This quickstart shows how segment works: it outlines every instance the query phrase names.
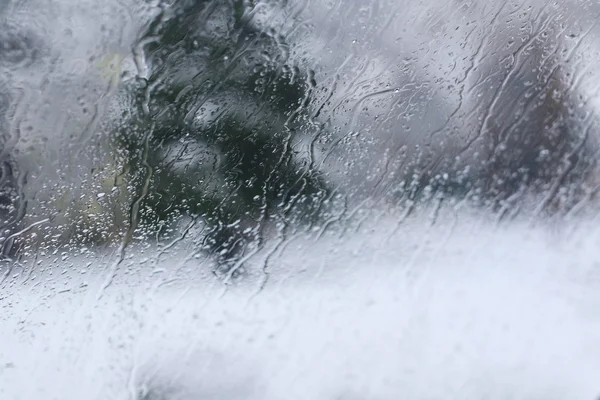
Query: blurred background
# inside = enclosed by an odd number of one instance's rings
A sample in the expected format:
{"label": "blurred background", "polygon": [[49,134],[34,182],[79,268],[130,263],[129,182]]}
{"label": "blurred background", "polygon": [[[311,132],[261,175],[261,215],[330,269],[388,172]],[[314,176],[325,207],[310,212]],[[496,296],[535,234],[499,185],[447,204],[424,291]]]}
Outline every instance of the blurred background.
{"label": "blurred background", "polygon": [[600,392],[600,322],[598,230],[599,71],[600,4],[594,1],[372,0],[147,0],[143,1],[1,0],[0,13],[0,305],[4,310],[0,356],[0,393],[6,398],[122,398],[152,400],[212,398],[438,398],[591,399]]}

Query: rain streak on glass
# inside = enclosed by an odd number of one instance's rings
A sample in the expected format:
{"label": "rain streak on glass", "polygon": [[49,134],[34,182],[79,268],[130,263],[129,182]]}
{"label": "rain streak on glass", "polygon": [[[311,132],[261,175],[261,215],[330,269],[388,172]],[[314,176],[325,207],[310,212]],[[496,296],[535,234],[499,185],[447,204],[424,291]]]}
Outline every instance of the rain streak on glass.
{"label": "rain streak on glass", "polygon": [[199,399],[513,399],[597,399],[600,394],[600,239],[599,229],[600,147],[600,3],[589,0],[143,0],[0,0],[0,399],[62,399],[194,400]]}

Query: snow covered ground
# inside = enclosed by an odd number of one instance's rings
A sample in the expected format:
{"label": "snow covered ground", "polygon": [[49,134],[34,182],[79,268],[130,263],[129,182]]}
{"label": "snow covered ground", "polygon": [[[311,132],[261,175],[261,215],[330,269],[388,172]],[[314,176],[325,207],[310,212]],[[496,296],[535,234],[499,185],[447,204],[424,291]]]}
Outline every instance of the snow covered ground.
{"label": "snow covered ground", "polygon": [[600,392],[600,231],[596,220],[555,226],[525,221],[497,224],[474,215],[447,213],[430,226],[423,223],[427,216],[419,215],[398,225],[389,218],[366,223],[355,233],[327,232],[316,241],[313,237],[290,238],[251,265],[245,278],[229,285],[218,282],[191,250],[161,253],[156,249],[138,250],[115,268],[114,257],[63,257],[59,255],[12,272],[2,288],[0,326],[0,398],[13,400],[138,399],[156,400],[237,399],[567,399],[594,399]]}

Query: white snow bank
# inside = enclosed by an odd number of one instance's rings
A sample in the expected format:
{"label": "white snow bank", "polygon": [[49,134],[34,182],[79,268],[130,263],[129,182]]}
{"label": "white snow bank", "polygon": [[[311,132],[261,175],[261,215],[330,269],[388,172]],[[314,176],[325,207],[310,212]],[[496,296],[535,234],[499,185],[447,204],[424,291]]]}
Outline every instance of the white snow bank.
{"label": "white snow bank", "polygon": [[326,233],[317,241],[299,237],[276,248],[266,265],[269,276],[263,289],[262,258],[247,269],[257,273],[224,288],[197,259],[165,254],[158,260],[140,253],[119,265],[108,288],[106,277],[111,274],[112,258],[91,263],[76,258],[68,260],[76,266],[57,268],[68,263],[43,261],[32,270],[14,271],[13,279],[2,289],[0,335],[0,398],[13,400],[56,399],[355,399],[592,399],[600,393],[600,271],[598,264],[600,231],[593,223],[532,227],[518,222],[496,225],[470,215],[440,217],[433,226],[425,226],[421,216],[398,225],[381,219],[365,224],[355,233]]}

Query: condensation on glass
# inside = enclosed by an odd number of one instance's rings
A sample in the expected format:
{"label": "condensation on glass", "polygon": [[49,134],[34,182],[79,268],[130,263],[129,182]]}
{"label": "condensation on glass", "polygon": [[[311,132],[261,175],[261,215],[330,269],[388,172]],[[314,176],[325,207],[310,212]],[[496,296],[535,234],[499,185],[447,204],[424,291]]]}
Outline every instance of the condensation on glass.
{"label": "condensation on glass", "polygon": [[213,399],[433,399],[592,399],[600,394],[600,231],[597,226],[600,173],[600,71],[600,4],[589,0],[362,0],[106,0],[0,0],[0,398],[172,400]]}

